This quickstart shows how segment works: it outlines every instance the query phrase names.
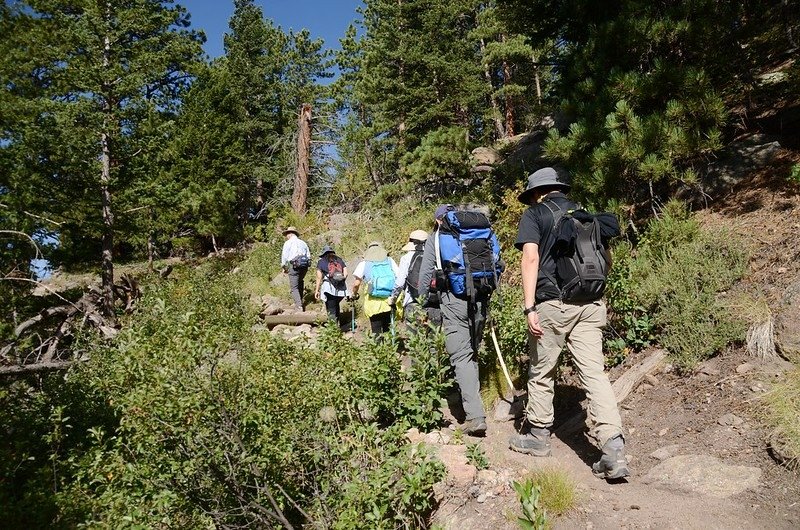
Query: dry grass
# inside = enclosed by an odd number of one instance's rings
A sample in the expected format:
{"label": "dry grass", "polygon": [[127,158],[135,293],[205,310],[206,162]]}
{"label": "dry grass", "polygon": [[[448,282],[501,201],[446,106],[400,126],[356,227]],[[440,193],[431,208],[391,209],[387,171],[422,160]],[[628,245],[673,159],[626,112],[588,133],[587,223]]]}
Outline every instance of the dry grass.
{"label": "dry grass", "polygon": [[577,485],[575,481],[569,474],[562,470],[552,467],[547,467],[534,472],[530,477],[536,486],[540,489],[541,495],[540,501],[548,514],[562,515],[573,509],[578,504],[578,496]]}
{"label": "dry grass", "polygon": [[766,402],[765,414],[768,422],[774,429],[771,445],[771,449],[778,460],[782,460],[784,464],[793,469],[800,469],[800,367],[787,373],[783,381],[775,386],[764,398]]}

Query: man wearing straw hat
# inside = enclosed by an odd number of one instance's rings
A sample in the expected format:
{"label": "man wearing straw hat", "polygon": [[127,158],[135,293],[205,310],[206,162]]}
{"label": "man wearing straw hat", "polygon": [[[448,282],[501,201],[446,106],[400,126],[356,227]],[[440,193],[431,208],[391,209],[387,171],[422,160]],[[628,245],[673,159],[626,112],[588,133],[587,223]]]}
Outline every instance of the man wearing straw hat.
{"label": "man wearing straw hat", "polygon": [[290,291],[295,306],[298,310],[303,311],[303,301],[304,279],[309,267],[311,254],[308,245],[304,241],[299,238],[299,233],[296,227],[290,225],[283,233],[285,240],[282,250],[281,259],[281,266],[285,274],[288,274]]}
{"label": "man wearing straw hat", "polygon": [[606,324],[606,307],[602,299],[580,302],[566,302],[557,280],[556,263],[552,249],[556,241],[556,217],[575,210],[579,207],[564,194],[571,188],[555,168],[545,167],[529,175],[527,189],[519,195],[519,200],[529,206],[521,218],[515,246],[522,251],[522,279],[525,310],[530,340],[530,361],[526,418],[520,433],[509,440],[511,450],[542,457],[551,455],[550,431],[554,418],[553,401],[555,377],[560,354],[565,344],[572,356],[588,400],[587,412],[592,426],[590,434],[602,451],[602,457],[592,467],[597,476],[609,479],[618,479],[629,475],[625,453],[621,419],[614,393],[604,369],[602,346],[602,329]]}

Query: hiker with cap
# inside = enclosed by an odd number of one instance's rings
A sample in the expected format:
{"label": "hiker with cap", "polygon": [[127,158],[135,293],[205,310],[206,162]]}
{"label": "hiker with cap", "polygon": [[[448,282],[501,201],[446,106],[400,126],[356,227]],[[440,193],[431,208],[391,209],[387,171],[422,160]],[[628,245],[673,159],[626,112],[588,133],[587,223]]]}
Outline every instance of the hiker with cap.
{"label": "hiker with cap", "polygon": [[378,335],[391,331],[393,316],[393,308],[389,303],[399,272],[397,264],[388,254],[382,243],[375,241],[369,244],[364,256],[364,260],[359,263],[353,271],[354,281],[352,287],[352,299],[357,300],[362,283],[366,284],[363,303],[364,312],[369,319],[372,333]]}
{"label": "hiker with cap", "polygon": [[322,299],[326,307],[328,318],[338,324],[340,313],[340,303],[347,295],[346,279],[348,275],[346,264],[341,257],[337,256],[334,249],[329,245],[325,245],[320,254],[316,270],[315,299]]}
{"label": "hiker with cap", "polygon": [[[590,434],[602,452],[601,459],[592,466],[596,476],[612,479],[621,478],[629,475],[625,454],[622,424],[615,396],[604,368],[602,345],[602,329],[606,324],[606,306],[601,298],[605,280],[603,273],[596,277],[598,288],[591,292],[588,274],[576,281],[568,281],[571,273],[578,272],[574,256],[583,251],[586,263],[596,263],[598,271],[606,274],[610,263],[606,247],[609,237],[620,234],[615,215],[604,214],[608,223],[594,232],[594,216],[583,210],[566,196],[571,187],[556,169],[547,166],[529,175],[526,190],[519,195],[519,200],[529,206],[520,219],[515,246],[523,252],[521,264],[525,314],[529,333],[530,360],[526,417],[519,434],[509,440],[511,450],[542,457],[551,455],[550,435],[554,418],[553,399],[559,356],[565,344],[573,357],[580,381],[588,398],[587,411],[591,426]],[[595,238],[590,245],[574,244],[570,251],[555,249],[564,227],[572,232],[583,231],[583,225],[590,228],[583,237]],[[577,224],[579,213],[588,218],[588,225]]]}
{"label": "hiker with cap", "polygon": [[[394,305],[395,299],[403,293],[403,313],[409,332],[414,333],[418,324],[424,320],[432,321],[436,325],[441,324],[441,317],[437,318],[438,314],[438,293],[432,292],[425,300],[421,300],[418,286],[424,246],[429,234],[423,230],[415,230],[410,233],[408,241],[402,249],[405,253],[401,258],[399,264],[399,272],[396,282],[395,289],[389,301],[389,305]],[[421,307],[420,302],[424,303]]]}
{"label": "hiker with cap", "polygon": [[283,233],[285,240],[282,250],[281,257],[281,264],[284,274],[288,274],[290,292],[293,299],[295,308],[301,311],[304,311],[303,304],[304,278],[310,265],[311,254],[308,246],[305,241],[301,240],[297,228],[293,226],[289,226]]}
{"label": "hiker with cap", "polygon": [[478,350],[489,305],[489,293],[481,292],[473,297],[455,293],[453,286],[437,263],[442,260],[436,255],[440,252],[440,235],[445,217],[456,209],[451,205],[444,204],[437,207],[434,214],[434,230],[426,241],[420,270],[418,287],[420,295],[425,296],[438,295],[445,338],[445,344],[460,392],[465,420],[461,428],[465,434],[476,436],[484,436],[487,429],[486,414],[480,394],[478,359]]}

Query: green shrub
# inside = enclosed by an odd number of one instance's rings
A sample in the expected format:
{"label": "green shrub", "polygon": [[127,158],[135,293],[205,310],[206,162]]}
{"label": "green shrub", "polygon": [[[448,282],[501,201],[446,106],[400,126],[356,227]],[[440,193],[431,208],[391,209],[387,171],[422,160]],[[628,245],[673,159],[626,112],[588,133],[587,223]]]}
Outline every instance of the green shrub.
{"label": "green shrub", "polygon": [[[723,295],[744,273],[747,259],[745,251],[732,234],[717,230],[702,229],[681,203],[669,203],[661,217],[650,222],[636,251],[628,261],[624,258],[615,263],[616,275],[610,283],[609,299],[614,315],[611,320],[622,328],[619,334],[629,347],[643,347],[657,336],[660,344],[669,350],[677,366],[684,371],[690,369],[697,363],[720,351],[728,345],[744,338],[744,323],[729,310]],[[618,250],[614,256],[625,255]]]}
{"label": "green shrub", "polygon": [[[211,260],[185,277],[148,286],[143,300],[114,343],[87,344],[92,360],[69,371],[66,385],[1,387],[3,425],[15,425],[10,449],[3,448],[1,511],[12,528],[34,519],[24,513],[35,508],[38,526],[150,527],[279,526],[284,517],[293,524],[340,528],[383,528],[422,528],[433,505],[432,485],[443,477],[443,466],[422,449],[409,447],[404,435],[407,425],[430,426],[437,422],[439,372],[434,361],[407,375],[402,373],[393,345],[347,341],[333,325],[323,329],[316,347],[282,341],[252,328],[256,318],[242,296],[242,286],[260,265],[244,263],[239,274],[229,274],[236,262]],[[417,350],[428,352],[431,345],[420,340]],[[407,384],[421,392],[411,395],[403,390]]]}

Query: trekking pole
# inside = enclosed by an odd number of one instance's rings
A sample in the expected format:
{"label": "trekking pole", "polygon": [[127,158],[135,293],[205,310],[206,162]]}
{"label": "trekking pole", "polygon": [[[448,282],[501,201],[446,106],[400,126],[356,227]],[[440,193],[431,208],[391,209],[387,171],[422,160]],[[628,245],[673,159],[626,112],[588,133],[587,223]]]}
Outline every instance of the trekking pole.
{"label": "trekking pole", "polygon": [[350,301],[351,309],[351,333],[355,333],[355,303],[353,299],[351,297]]}
{"label": "trekking pole", "polygon": [[395,308],[393,305],[390,310],[390,328],[391,334],[393,341],[396,337],[395,332]]}
{"label": "trekking pole", "polygon": [[516,390],[510,376],[509,372],[505,363],[500,349],[494,324],[490,320],[490,325],[491,335],[495,348],[501,367],[509,386],[512,391],[512,395],[516,395]]}

